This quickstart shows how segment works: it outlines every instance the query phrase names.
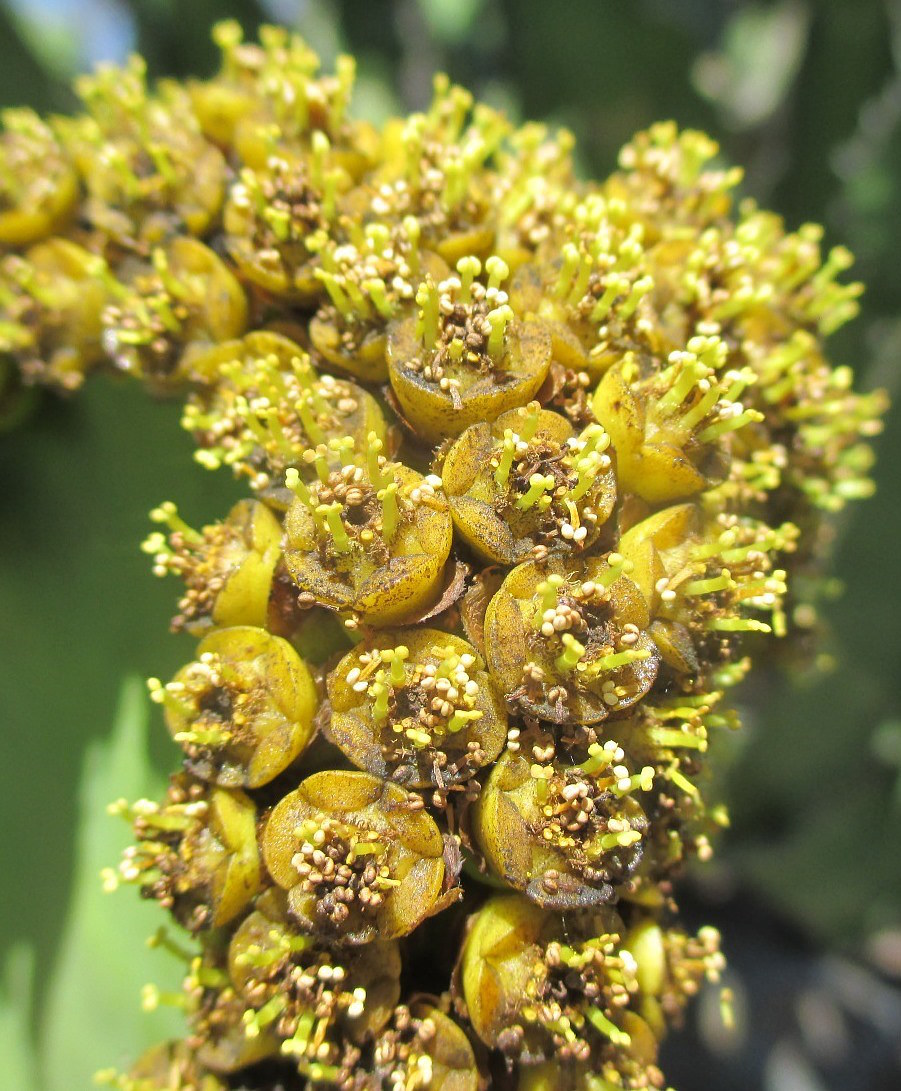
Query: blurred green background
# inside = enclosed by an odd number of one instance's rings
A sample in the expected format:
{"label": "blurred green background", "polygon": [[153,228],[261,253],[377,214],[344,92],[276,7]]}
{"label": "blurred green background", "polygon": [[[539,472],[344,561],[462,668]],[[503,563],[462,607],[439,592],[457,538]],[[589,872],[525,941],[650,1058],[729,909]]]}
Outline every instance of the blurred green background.
{"label": "blurred green background", "polygon": [[[440,68],[516,118],[546,119],[575,130],[583,170],[603,175],[633,131],[665,116],[709,131],[721,142],[724,158],[747,167],[744,191],[783,214],[791,228],[810,218],[826,224],[828,241],[851,245],[868,288],[861,318],[833,340],[833,359],[856,367],[861,387],[899,387],[901,342],[901,0],[566,0],[268,0],[8,0],[0,3],[0,103],[71,109],[70,78],[95,61],[142,51],[154,74],[207,74],[215,62],[207,31],[215,19],[234,15],[249,31],[268,18],[296,25],[329,61],[344,48],[360,60],[358,110],[374,118],[427,103],[432,73]],[[165,635],[176,587],[155,582],[139,549],[149,507],[170,497],[195,525],[223,514],[235,487],[194,467],[172,405],[152,405],[130,385],[99,379],[71,402],[44,396],[24,424],[0,437],[0,689],[3,710],[0,942],[0,1088],[60,1091],[88,1086],[92,1069],[124,1061],[167,1022],[138,1011],[141,982],[177,976],[177,967],[142,945],[160,918],[128,891],[102,897],[97,872],[115,859],[127,836],[101,810],[116,795],[150,792],[175,759],[151,716],[149,762],[144,755],[140,675],[168,673],[188,657],[188,645]],[[901,399],[897,398],[879,446],[878,495],[840,521],[834,565],[845,592],[829,604],[831,673],[760,669],[739,696],[746,728],[721,748],[733,821],[716,862],[688,882],[684,897],[688,915],[722,926],[738,1001],[739,1033],[724,1036],[707,997],[684,1035],[668,1047],[668,1076],[681,1090],[876,1091],[901,1086],[901,609]]]}

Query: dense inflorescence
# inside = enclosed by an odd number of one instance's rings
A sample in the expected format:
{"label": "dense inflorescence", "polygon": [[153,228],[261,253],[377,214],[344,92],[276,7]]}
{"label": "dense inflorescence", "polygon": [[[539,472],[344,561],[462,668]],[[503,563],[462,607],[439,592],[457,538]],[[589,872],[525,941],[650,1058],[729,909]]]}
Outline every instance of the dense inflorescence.
{"label": "dense inflorescence", "polygon": [[657,1046],[693,994],[723,970],[716,931],[681,929],[672,884],[688,859],[707,859],[724,810],[705,798],[710,740],[738,724],[724,697],[760,651],[811,626],[810,587],[829,514],[870,491],[868,438],[877,432],[883,396],[853,393],[849,368],[829,366],[823,339],[856,312],[860,286],[839,280],[851,259],[842,247],[823,255],[815,225],[789,234],[777,217],[733,196],[740,172],[718,168],[714,142],[666,122],[636,136],[605,183],[576,180],[569,136],[533,124],[520,128],[439,77],[429,109],[376,129],[349,114],[353,61],[324,76],[304,42],[270,26],[252,45],[229,23],[214,32],[224,60],[212,80],[148,87],[140,60],[81,80],[82,115],[43,121],[25,109],[5,112],[0,140],[0,358],[26,381],[74,390],[93,367],[125,371],[156,393],[180,395],[200,466],[231,469],[251,492],[216,524],[195,530],[166,501],[144,546],[157,573],[184,581],[172,627],[199,639],[194,658],[169,681],[149,681],[183,761],[163,801],[117,802],[136,839],[105,883],[133,882],[189,935],[156,937],[187,960],[183,993],[167,998],[148,986],[145,1003],[176,1002],[186,1011],[186,1034],[106,1079],[124,1091],[255,1089],[623,1091],[664,1088]]}

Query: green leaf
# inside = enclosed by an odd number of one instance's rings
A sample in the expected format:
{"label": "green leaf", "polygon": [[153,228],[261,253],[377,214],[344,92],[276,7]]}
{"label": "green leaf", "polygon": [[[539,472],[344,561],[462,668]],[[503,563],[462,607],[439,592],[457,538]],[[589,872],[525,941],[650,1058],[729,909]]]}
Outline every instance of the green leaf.
{"label": "green leaf", "polygon": [[34,954],[30,948],[23,945],[12,948],[8,954],[0,982],[0,1053],[6,1085],[19,1091],[38,1091],[36,1058],[28,1024],[34,974]]}
{"label": "green leaf", "polygon": [[93,743],[86,753],[81,781],[79,831],[74,889],[60,955],[49,990],[41,1030],[41,1053],[45,1091],[64,1091],[89,1087],[95,1071],[112,1066],[126,1068],[142,1051],[159,1040],[180,1034],[181,1016],[171,1009],[144,1014],[139,1004],[143,984],[154,981],[164,989],[178,991],[183,970],[164,953],[148,949],[145,941],[162,923],[159,907],[140,900],[135,890],[126,888],[111,894],[102,892],[100,870],[116,864],[130,837],[126,824],[107,815],[107,805],[114,799],[161,795],[163,788],[152,775],[147,756],[148,703],[141,679],[130,677],[123,683],[115,728],[108,739]]}

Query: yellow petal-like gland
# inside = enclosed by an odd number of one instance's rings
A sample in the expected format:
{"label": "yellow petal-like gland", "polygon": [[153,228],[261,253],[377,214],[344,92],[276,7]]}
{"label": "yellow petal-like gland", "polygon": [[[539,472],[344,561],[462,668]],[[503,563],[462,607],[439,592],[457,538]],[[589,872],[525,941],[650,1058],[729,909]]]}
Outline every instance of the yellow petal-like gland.
{"label": "yellow petal-like gland", "polygon": [[647,919],[631,927],[625,938],[625,944],[635,959],[637,965],[636,976],[639,986],[643,992],[651,996],[659,996],[663,991],[667,972],[664,936],[659,924],[651,919]]}
{"label": "yellow petal-like gland", "polygon": [[686,625],[678,621],[671,621],[657,618],[651,622],[648,631],[660,655],[662,662],[680,674],[687,675],[695,674],[699,668],[699,662],[697,650]]}
{"label": "yellow petal-like gland", "polygon": [[227,522],[240,536],[247,550],[244,555],[233,560],[212,610],[212,621],[217,627],[248,626],[264,627],[267,623],[270,592],[275,569],[281,555],[281,526],[266,507],[254,501],[240,501],[230,513]]}
{"label": "yellow petal-like gland", "polygon": [[253,1037],[247,1037],[244,1024],[237,1021],[231,1026],[217,1026],[216,1030],[205,1035],[197,1051],[197,1056],[202,1065],[217,1075],[226,1076],[263,1061],[278,1056],[279,1042],[275,1037],[265,1031]]}
{"label": "yellow petal-like gland", "polygon": [[290,765],[311,739],[317,699],[311,673],[287,641],[252,626],[238,626],[211,632],[198,646],[196,660],[182,669],[168,685],[155,691],[164,708],[167,727],[187,753],[186,765],[196,776],[223,786],[256,788],[269,782]]}
{"label": "yellow petal-like gland", "polygon": [[615,772],[612,752],[606,765],[589,773],[560,761],[545,766],[535,765],[530,753],[507,750],[494,765],[473,810],[472,823],[475,839],[494,873],[543,908],[566,910],[579,909],[614,901],[616,887],[628,879],[639,862],[647,820],[638,800],[631,793],[628,771],[620,764]]}
{"label": "yellow petal-like gland", "polygon": [[[699,523],[699,510],[694,504],[680,504],[666,507],[635,524],[623,533],[618,544],[618,550],[624,557],[633,558],[639,555],[644,544],[650,544],[659,555],[679,549],[691,535],[696,534]],[[652,585],[644,582],[648,578],[637,566],[633,571],[633,578],[639,583],[649,600],[653,602]]]}
{"label": "yellow petal-like gland", "polygon": [[207,826],[211,837],[225,850],[226,863],[215,871],[210,900],[213,911],[211,926],[219,927],[235,919],[261,887],[261,872],[258,848],[256,844],[256,808],[247,795],[240,791],[215,788],[210,795],[210,808]]}
{"label": "yellow petal-like gland", "polygon": [[[658,670],[659,654],[646,631],[650,621],[648,604],[637,585],[604,557],[592,557],[578,563],[553,559],[544,567],[530,561],[513,569],[490,602],[485,617],[486,657],[491,673],[507,697],[531,716],[557,723],[597,723],[637,702],[652,686]],[[546,589],[550,577],[560,581],[550,594]],[[544,618],[550,631],[541,632]],[[577,642],[570,629],[580,634]]]}
{"label": "yellow petal-like gland", "polygon": [[374,328],[355,340],[350,348],[344,344],[342,331],[339,325],[317,316],[310,320],[310,338],[313,346],[328,364],[368,382],[380,382],[389,378],[386,359],[387,333],[382,329]]}
{"label": "yellow petal-like gland", "polygon": [[187,85],[193,110],[203,133],[210,141],[222,148],[228,147],[233,141],[238,122],[255,107],[254,97],[250,91],[219,77],[207,81],[191,80]]}
{"label": "yellow petal-like gland", "polygon": [[[434,821],[401,787],[363,772],[327,771],[311,775],[278,803],[267,822],[262,843],[265,864],[276,883],[288,892],[289,909],[305,931],[355,945],[392,939],[410,933],[430,913],[441,891],[444,878],[444,841]],[[326,868],[325,858],[334,861]]]}
{"label": "yellow petal-like gland", "polygon": [[436,1008],[427,1007],[413,1010],[419,1018],[431,1021],[435,1027],[435,1035],[429,1044],[428,1053],[432,1060],[431,1069],[432,1073],[431,1084],[436,1091],[478,1091],[481,1082],[474,1052],[467,1036],[457,1023]]}
{"label": "yellow petal-like gland", "polygon": [[406,419],[412,423],[421,438],[433,444],[458,435],[471,425],[483,421],[493,421],[503,412],[525,404],[534,396],[546,377],[551,358],[549,333],[537,322],[512,322],[508,328],[506,355],[496,368],[483,371],[467,364],[449,368],[449,378],[458,383],[454,393],[441,389],[440,381],[433,381],[424,374],[430,352],[423,347],[418,336],[416,319],[407,319],[390,330],[387,351],[391,385]]}
{"label": "yellow petal-like gland", "polygon": [[203,303],[187,327],[184,338],[194,355],[199,355],[201,349],[208,349],[223,342],[240,336],[246,328],[248,313],[247,301],[242,288],[232,273],[212,250],[195,239],[181,237],[173,240],[166,251],[171,275],[197,293],[203,287]]}
{"label": "yellow petal-like gland", "polygon": [[[356,766],[382,778],[391,778],[409,787],[443,787],[465,781],[498,757],[508,733],[505,707],[476,649],[459,637],[427,628],[384,631],[346,655],[326,679],[332,715],[326,733]],[[388,664],[398,647],[406,652],[402,677],[392,682]],[[384,715],[376,709],[379,697],[385,697]]]}
{"label": "yellow petal-like gland", "polygon": [[[358,614],[367,624],[382,627],[401,624],[435,601],[439,594],[443,570],[452,545],[452,520],[445,501],[435,494],[426,501],[408,500],[425,485],[421,475],[401,464],[390,464],[390,472],[404,501],[396,528],[387,541],[379,528],[384,517],[378,511],[375,491],[370,488],[359,504],[365,513],[362,520],[347,523],[350,543],[339,551],[325,535],[321,518],[298,498],[289,509],[285,521],[285,563],[299,589],[329,607]],[[361,533],[372,522],[372,537],[366,540]]]}
{"label": "yellow petal-like gland", "polygon": [[[442,468],[443,488],[459,534],[484,560],[508,565],[528,560],[539,546],[554,552],[579,551],[591,547],[615,506],[616,477],[611,457],[596,450],[597,440],[581,437],[563,416],[538,408],[505,411],[493,424],[479,423],[470,426],[447,451]],[[532,504],[528,482],[538,472],[553,478],[544,498]]]}
{"label": "yellow petal-like gland", "polygon": [[514,894],[493,897],[479,912],[471,924],[461,955],[461,985],[469,1019],[479,1038],[489,1046],[495,1046],[501,1034],[514,1020],[526,994],[526,987],[533,977],[541,971],[541,952],[537,944],[547,920],[542,911],[526,899]]}

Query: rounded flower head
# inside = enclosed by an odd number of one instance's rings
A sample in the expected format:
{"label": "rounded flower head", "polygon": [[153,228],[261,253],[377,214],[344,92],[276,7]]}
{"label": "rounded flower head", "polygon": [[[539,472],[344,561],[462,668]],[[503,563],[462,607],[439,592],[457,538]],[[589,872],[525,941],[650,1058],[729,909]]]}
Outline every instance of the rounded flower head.
{"label": "rounded flower head", "polygon": [[299,1072],[314,1080],[332,1082],[359,1057],[358,1045],[372,1038],[386,1024],[399,997],[400,957],[395,943],[379,942],[335,952],[311,936],[298,932],[281,891],[270,889],[259,900],[256,908],[234,932],[227,953],[228,981],[242,1010],[239,1027],[248,1043],[259,1043],[289,1059]]}
{"label": "rounded flower head", "polygon": [[262,627],[266,625],[275,570],[281,555],[281,527],[271,511],[262,503],[243,499],[233,507],[224,522],[205,527],[198,533],[180,518],[174,504],[167,502],[151,512],[151,520],[170,527],[170,533],[154,532],[142,544],[142,550],[152,556],[154,574],[160,576],[170,573],[180,576],[187,587],[178,604],[178,612],[171,622],[173,630],[185,629],[195,635],[201,635],[211,628],[246,625]]}
{"label": "rounded flower head", "polygon": [[310,486],[290,470],[285,481],[297,497],[287,512],[285,562],[299,589],[324,605],[356,615],[372,626],[398,625],[438,599],[444,567],[452,545],[452,522],[446,504],[432,482],[401,463],[387,461],[381,454],[384,445],[372,432],[367,438],[364,458],[352,444],[339,446],[340,468],[331,469],[328,448],[321,446],[311,453],[318,477]]}
{"label": "rounded flower head", "polygon": [[[616,1088],[657,1088],[665,1085],[656,1066],[657,1041],[648,1019],[656,1021],[663,1000],[673,1012],[682,1007],[704,979],[717,981],[723,965],[715,929],[703,929],[697,938],[644,923],[627,932],[621,918],[610,908],[564,916],[544,911],[510,894],[491,898],[472,920],[461,957],[460,974],[462,993],[475,1031],[484,1043],[501,1050],[510,1060],[518,1060],[524,1075],[523,1087],[583,1086],[582,1081],[589,1072],[599,1073]],[[542,1083],[537,1073],[551,1074],[539,1066],[531,1077],[525,1074],[548,1060],[569,1070],[571,1084]]]}
{"label": "rounded flower head", "polygon": [[255,831],[257,816],[253,801],[242,791],[213,788],[185,774],[173,777],[163,806],[142,799],[130,807],[123,802],[112,807],[130,818],[138,843],[125,851],[118,872],[104,876],[111,886],[120,880],[139,884],[143,896],[156,898],[179,922],[192,931],[220,927],[237,917],[261,888],[261,869]]}
{"label": "rounded flower head", "polygon": [[385,632],[363,649],[350,652],[327,677],[331,714],[329,734],[356,766],[416,788],[435,787],[438,799],[447,787],[462,784],[497,757],[507,736],[507,717],[503,704],[478,652],[464,640],[436,630],[421,628]]}
{"label": "rounded flower head", "polygon": [[64,226],[75,210],[79,195],[77,175],[53,130],[31,111],[26,109],[9,109],[0,116],[0,246],[25,246],[38,242]]}
{"label": "rounded flower head", "polygon": [[457,275],[437,283],[427,277],[415,292],[418,314],[394,326],[388,340],[389,380],[402,411],[419,436],[432,443],[462,433],[469,425],[498,417],[502,412],[524,404],[535,395],[547,375],[551,357],[550,336],[538,322],[517,320],[502,284],[509,278],[509,269],[500,257],[490,256],[484,263],[485,281],[479,278],[484,268],[478,258],[470,254],[457,262]]}
{"label": "rounded flower head", "polygon": [[565,418],[531,403],[527,407],[506,412],[492,424],[474,424],[450,448],[442,465],[442,484],[459,533],[478,554],[488,560],[508,565],[553,552],[580,552],[595,543],[613,509],[616,497],[616,476],[608,449],[611,441],[603,429],[594,423],[577,434]]}
{"label": "rounded flower head", "polygon": [[410,214],[417,220],[424,243],[450,265],[467,255],[487,256],[495,236],[491,201],[499,179],[486,167],[495,156],[510,128],[504,116],[482,104],[474,104],[470,91],[452,84],[444,74],[434,78],[434,95],[428,111],[388,122],[383,135],[382,163],[375,176],[381,209],[399,219]]}
{"label": "rounded flower head", "polygon": [[422,808],[421,799],[388,782],[362,772],[329,771],[312,775],[279,803],[268,820],[263,841],[264,856],[269,873],[288,894],[289,909],[305,931],[353,944],[392,939],[412,931],[435,906],[444,883],[444,843],[436,824]]}
{"label": "rounded flower head", "polygon": [[170,734],[185,750],[187,767],[200,778],[222,786],[257,788],[269,782],[290,765],[311,739],[317,698],[309,670],[287,641],[253,626],[237,626],[212,632],[198,646],[198,658],[186,666],[165,687],[153,678],[149,683],[152,698],[163,706]]}
{"label": "rounded flower head", "polygon": [[235,20],[226,20],[213,26],[213,38],[222,55],[220,72],[209,81],[192,81],[189,87],[194,110],[205,133],[216,145],[234,146],[241,160],[255,167],[264,165],[274,146],[299,154],[309,149],[314,133],[324,134],[338,146],[343,161],[355,176],[369,161],[363,146],[372,142],[369,128],[346,115],[355,79],[355,59],[344,54],[337,59],[335,74],[320,73],[319,58],[305,41],[281,27],[261,26],[259,43],[243,41],[243,30]]}
{"label": "rounded flower head", "polygon": [[622,202],[592,191],[578,200],[573,193],[568,194],[569,207],[558,232],[547,237],[539,251],[542,261],[534,260],[523,266],[514,281],[513,297],[522,308],[541,317],[551,331],[554,359],[564,366],[585,372],[597,379],[629,349],[645,356],[659,351],[659,336],[652,316],[653,266],[646,260],[645,231]]}
{"label": "rounded flower head", "polygon": [[[491,898],[473,919],[462,955],[461,968],[462,989],[472,1023],[480,1039],[514,1059],[524,1055],[528,1064],[550,1058],[587,1062],[598,1048],[629,1046],[631,1036],[621,1027],[623,1012],[637,988],[635,959],[621,945],[622,922],[612,910],[596,911],[568,920],[542,910],[511,894]],[[570,935],[564,942],[564,930]]]}
{"label": "rounded flower head", "polygon": [[[631,577],[640,588],[654,618],[650,629],[667,664],[683,674],[697,669],[697,646],[727,639],[729,633],[784,631],[783,597],[786,591],[786,570],[773,567],[773,557],[792,553],[799,531],[791,522],[774,529],[757,520],[724,513],[707,520],[696,505],[685,504],[668,507],[635,524],[621,536],[620,547],[630,567]],[[770,623],[760,619],[760,614],[770,617]]]}
{"label": "rounded flower head", "polygon": [[[363,216],[375,218],[344,241],[327,243],[320,253],[322,267],[315,272],[329,296],[310,321],[309,332],[313,346],[328,364],[370,382],[386,380],[388,376],[386,356],[388,326],[413,299],[417,285],[423,275],[441,278],[450,272],[443,261],[431,252],[420,252],[420,222],[410,215],[392,229],[378,218],[371,207],[363,210]],[[379,205],[375,197],[371,204]]]}
{"label": "rounded flower head", "polygon": [[651,689],[659,669],[659,654],[649,634],[650,608],[638,585],[625,574],[630,564],[617,552],[578,563],[551,559],[546,565],[532,561],[514,568],[490,602],[485,619],[486,654],[491,673],[507,697],[530,716],[557,723],[593,724],[633,705]]}
{"label": "rounded flower head", "polygon": [[221,152],[204,140],[183,89],[171,83],[152,95],[146,86],[146,64],[134,55],[124,67],[101,65],[93,75],[81,77],[75,86],[88,111],[83,117],[59,122],[63,144],[72,156],[88,193],[81,212],[95,231],[117,249],[142,252],[180,231],[199,237],[205,233],[222,205],[227,168]]}
{"label": "rounded flower head", "polygon": [[708,860],[727,812],[709,801],[714,736],[739,725],[725,698],[759,654],[813,627],[830,514],[872,491],[870,439],[879,432],[884,393],[856,394],[851,369],[829,363],[825,338],[856,313],[861,286],[845,277],[852,256],[809,223],[790,233],[779,217],[733,197],[741,171],[717,166],[715,141],[667,122],[636,135],[604,182],[576,178],[572,135],[529,123],[519,129],[440,75],[426,110],[375,127],[350,115],[355,63],[343,56],[328,73],[302,38],[272,26],[248,43],[234,21],[214,29],[222,66],[209,80],[148,85],[140,58],[80,80],[81,116],[44,122],[27,110],[0,112],[0,384],[8,402],[29,382],[75,390],[90,369],[118,371],[157,393],[184,395],[182,422],[205,469],[230,468],[249,496],[197,531],[167,502],[150,515],[160,527],[143,543],[157,575],[178,574],[183,583],[172,627],[200,640],[194,656],[168,684],[149,680],[182,763],[163,801],[113,805],[132,822],[134,841],[104,885],[133,882],[188,931],[188,952],[161,929],[153,939],[188,963],[181,993],[145,989],[145,1007],[172,1002],[186,1013],[187,1037],[104,1079],[124,1091],[304,1088],[377,1091],[663,1091],[657,1046],[690,997],[723,968],[715,930],[681,931],[674,885],[687,860]]}
{"label": "rounded flower head", "polygon": [[204,354],[223,340],[239,336],[245,328],[247,317],[247,302],[239,283],[217,255],[202,243],[192,237],[176,237],[167,247],[153,249],[149,267],[136,272],[127,287],[123,287],[103,313],[103,342],[105,351],[118,368],[164,386],[188,376]]}
{"label": "rounded flower head", "polygon": [[543,907],[565,909],[581,908],[613,901],[618,887],[631,876],[640,862],[648,823],[641,802],[641,793],[651,788],[654,768],[647,766],[631,774],[622,748],[614,741],[590,744],[585,760],[576,765],[562,759],[551,735],[521,736],[516,750],[508,749],[495,764],[473,811],[474,836],[493,873]]}
{"label": "rounded flower head", "polygon": [[26,381],[44,383],[68,391],[79,388],[87,372],[103,359],[102,332],[102,314],[107,301],[120,290],[104,260],[69,239],[53,237],[32,246],[24,256],[12,254],[0,260],[0,352],[16,360]]}
{"label": "rounded flower head", "polygon": [[652,503],[680,500],[694,495],[726,476],[730,450],[728,436],[765,418],[757,409],[747,409],[739,398],[756,377],[751,370],[722,370],[727,357],[726,345],[718,338],[695,337],[689,343],[687,351],[670,353],[668,367],[642,381],[641,369],[633,355],[606,372],[591,403],[596,416],[610,433],[617,453],[618,475],[624,486],[636,495]]}
{"label": "rounded flower head", "polygon": [[314,476],[314,454],[317,447],[327,447],[332,461],[339,464],[339,451],[363,449],[370,433],[383,443],[386,432],[384,417],[374,396],[354,383],[315,371],[308,354],[289,338],[271,331],[253,331],[239,341],[226,341],[205,357],[196,372],[203,383],[187,402],[181,425],[193,435],[197,445],[196,460],[209,470],[230,465],[236,474],[248,476],[252,488],[286,504],[291,498],[284,488],[286,470],[295,469],[307,480]]}
{"label": "rounded flower head", "polygon": [[244,277],[265,291],[285,300],[308,302],[321,293],[321,284],[314,274],[318,266],[317,252],[324,244],[336,213],[336,189],[343,176],[334,174],[327,166],[330,149],[328,139],[320,131],[317,135],[310,161],[272,156],[260,170],[245,166],[238,183],[232,186],[224,214],[229,252]]}

